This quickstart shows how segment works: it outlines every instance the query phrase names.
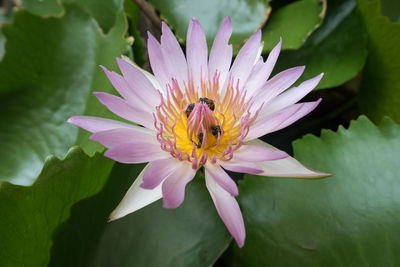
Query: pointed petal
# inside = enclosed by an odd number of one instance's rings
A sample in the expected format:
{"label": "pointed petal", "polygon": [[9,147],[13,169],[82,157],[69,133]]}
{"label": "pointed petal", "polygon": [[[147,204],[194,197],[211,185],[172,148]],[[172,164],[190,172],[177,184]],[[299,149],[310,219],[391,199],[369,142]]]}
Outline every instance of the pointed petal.
{"label": "pointed petal", "polygon": [[281,43],[282,41],[280,38],[280,41],[273,49],[269,54],[268,58],[265,63],[263,61],[261,64],[258,68],[254,68],[245,86],[248,96],[250,96],[257,92],[259,88],[263,86],[268,79],[274,67],[279,55],[281,47]]}
{"label": "pointed petal", "polygon": [[164,59],[169,69],[172,76],[171,78],[176,78],[182,90],[184,89],[184,82],[188,79],[188,75],[187,64],[185,57],[181,48],[173,33],[164,21],[162,24],[161,48]]}
{"label": "pointed petal", "polygon": [[103,66],[99,66],[102,68],[106,75],[109,80],[113,86],[123,98],[129,102],[134,103],[132,102],[137,101],[137,96],[134,91],[132,91],[128,84],[123,77],[118,74],[114,72],[109,71],[108,69]]}
{"label": "pointed petal", "polygon": [[127,62],[123,59],[117,58],[117,62],[120,69],[124,77],[125,82],[126,81],[130,88],[134,93],[135,98],[127,100],[130,104],[136,104],[139,99],[153,109],[150,110],[154,110],[156,106],[160,104],[160,97],[156,90],[152,84],[144,74],[144,73],[137,68]]}
{"label": "pointed petal", "polygon": [[[272,161],[258,162],[256,163],[262,168],[263,172],[255,175],[263,176],[282,177],[305,178],[321,178],[325,177],[330,176],[330,174],[316,171],[310,169],[306,167],[292,157],[288,156],[287,158]],[[256,139],[246,143],[250,145],[262,146],[278,151],[278,149],[258,139]]]}
{"label": "pointed petal", "polygon": [[265,117],[258,120],[251,126],[247,136],[246,135],[245,141],[247,141],[258,138],[264,135],[284,128],[292,124],[306,115],[316,108],[322,99],[320,99],[314,102],[306,102],[293,105],[282,110]]}
{"label": "pointed petal", "polygon": [[218,184],[211,176],[206,174],[205,178],[206,184],[214,203],[218,213],[230,233],[236,241],[239,247],[243,247],[245,239],[245,228],[242,215],[238,204],[234,197],[220,186]]}
{"label": "pointed petal", "polygon": [[104,156],[108,157],[116,161],[123,163],[131,164],[136,163],[141,163],[163,159],[171,157],[169,153],[161,149],[159,144],[154,143],[142,142],[134,142],[130,143],[125,143],[111,148],[104,153]]}
{"label": "pointed petal", "polygon": [[151,83],[154,88],[158,91],[164,92],[164,88],[163,90],[160,85],[154,75],[145,70],[141,68],[129,58],[127,56],[121,55],[121,58],[126,62],[143,73]]}
{"label": "pointed petal", "polygon": [[179,162],[180,161],[175,158],[166,158],[168,159],[163,159],[155,161],[150,162],[147,167],[144,173],[143,178],[143,183],[141,184],[141,188],[152,189],[156,187],[168,176],[180,166]]}
{"label": "pointed petal", "polygon": [[208,164],[204,165],[205,169],[205,173],[214,179],[222,188],[228,192],[233,196],[237,196],[238,194],[238,188],[236,184],[232,178],[217,164]]}
{"label": "pointed petal", "polygon": [[240,89],[244,86],[250,74],[256,60],[260,45],[261,39],[261,30],[259,30],[251,36],[246,42],[240,50],[232,66],[230,74],[234,77],[234,86],[239,79]]}
{"label": "pointed petal", "polygon": [[258,109],[262,103],[267,103],[275,97],[284,91],[297,81],[297,79],[301,76],[304,71],[305,67],[303,65],[298,67],[294,67],[283,71],[277,74],[265,83],[264,86],[254,93],[254,97],[255,101],[252,110]]}
{"label": "pointed petal", "polygon": [[234,152],[234,156],[233,159],[237,161],[245,161],[254,162],[267,161],[281,159],[287,157],[288,155],[286,152],[272,149],[262,146],[243,145],[241,148]]}
{"label": "pointed petal", "polygon": [[196,170],[192,169],[192,163],[184,161],[180,161],[178,166],[175,171],[170,174],[165,180],[162,187],[163,199],[163,208],[176,208],[181,205],[184,199],[185,191],[186,184],[192,180],[196,174]]}
{"label": "pointed petal", "polygon": [[298,86],[291,89],[279,95],[267,105],[263,108],[259,114],[260,117],[263,117],[285,108],[296,103],[300,100],[317,86],[323,76],[323,72],[315,77],[305,81]]}
{"label": "pointed petal", "polygon": [[192,75],[194,83],[195,89],[199,88],[201,80],[207,78],[208,78],[208,68],[207,61],[208,51],[205,34],[199,22],[192,18],[190,22],[187,34],[187,41],[186,50],[187,62],[189,71]]}
{"label": "pointed petal", "polygon": [[110,111],[119,116],[125,119],[136,123],[144,126],[150,129],[154,129],[154,119],[152,114],[136,107],[130,105],[125,101],[119,97],[107,93],[101,92],[94,92],[93,94],[97,97],[100,102],[107,107]]}
{"label": "pointed petal", "polygon": [[150,64],[153,72],[159,84],[163,91],[164,93],[165,91],[168,86],[166,85],[171,83],[170,77],[172,76],[169,73],[168,67],[165,63],[161,48],[161,46],[157,40],[149,33],[148,34],[148,39],[147,43],[148,47],[148,52]]}
{"label": "pointed petal", "polygon": [[127,143],[130,143],[134,141],[150,143],[158,144],[156,137],[156,132],[143,127],[133,126],[135,128],[120,128],[112,129],[95,133],[90,136],[90,139],[96,141],[109,148],[113,147]]}
{"label": "pointed petal", "polygon": [[139,175],[134,182],[127,192],[122,200],[116,208],[111,214],[109,218],[111,220],[115,220],[123,217],[150,204],[163,197],[162,196],[161,184],[155,188],[151,190],[141,188],[140,185],[143,181],[143,175],[147,167],[147,165]]}
{"label": "pointed petal", "polygon": [[214,74],[217,72],[219,73],[219,84],[223,85],[230,67],[232,58],[232,45],[228,44],[230,37],[232,33],[232,24],[230,19],[227,15],[223,21],[217,33],[210,51],[209,63],[208,64],[210,78],[212,79]]}
{"label": "pointed petal", "polygon": [[103,131],[109,130],[117,128],[132,128],[136,127],[136,126],[118,121],[114,120],[97,117],[87,116],[74,116],[70,118],[66,121],[72,124],[73,124],[93,133]]}
{"label": "pointed petal", "polygon": [[292,157],[288,157],[283,159],[272,161],[258,162],[257,164],[262,168],[263,172],[261,173],[257,173],[256,175],[264,176],[281,177],[305,178],[321,178],[326,177],[331,175],[331,174],[315,171],[306,167]]}
{"label": "pointed petal", "polygon": [[218,164],[222,166],[223,168],[233,172],[246,173],[256,174],[262,172],[262,169],[256,164],[252,162],[232,160],[234,159],[227,161],[218,161]]}
{"label": "pointed petal", "polygon": [[274,131],[277,131],[286,127],[292,124],[298,120],[302,118],[308,114],[316,108],[322,100],[322,98],[321,98],[316,101],[312,102],[304,102],[302,103],[303,105],[301,109],[297,111],[294,115],[291,116],[283,122],[276,128],[275,127]]}

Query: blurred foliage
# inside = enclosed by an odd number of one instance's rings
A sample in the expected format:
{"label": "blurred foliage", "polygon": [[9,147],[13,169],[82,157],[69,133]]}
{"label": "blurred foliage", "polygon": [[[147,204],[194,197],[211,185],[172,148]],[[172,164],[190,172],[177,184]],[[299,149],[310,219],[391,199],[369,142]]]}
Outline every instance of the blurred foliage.
{"label": "blurred foliage", "polygon": [[226,16],[230,16],[233,26],[234,31],[230,40],[236,53],[243,43],[243,40],[248,38],[257,28],[261,27],[268,17],[269,13],[269,6],[268,1],[260,0],[219,0],[221,1],[207,0],[198,1],[194,0],[173,0],[169,1],[159,0],[150,0],[149,2],[160,12],[161,18],[165,20],[175,31],[177,38],[183,43],[186,39],[186,31],[191,17],[196,18],[202,26],[206,35],[208,45],[210,46],[221,22]]}
{"label": "blurred foliage", "polygon": [[400,22],[395,23],[391,22],[385,17],[380,14],[380,6],[377,0],[373,1],[359,0],[359,6],[368,34],[368,50],[369,52],[367,62],[364,70],[359,102],[361,110],[377,123],[385,116],[389,115],[398,123],[400,123],[400,77],[399,73],[400,69],[400,55],[399,51],[400,43]]}
{"label": "blurred foliage", "polygon": [[66,11],[63,4],[68,4],[75,3],[79,6],[84,10],[97,21],[102,28],[104,32],[108,32],[114,25],[117,16],[117,12],[122,9],[123,5],[123,0],[109,0],[105,1],[89,0],[21,0],[23,8],[32,14],[40,16],[45,18],[50,17],[60,17],[64,15]]}
{"label": "blurred foliage", "polygon": [[282,49],[298,49],[306,40],[313,31],[319,27],[325,15],[327,2],[320,0],[300,0],[302,1],[297,1],[284,6],[277,10],[273,10],[269,19],[263,28],[262,35],[262,39],[264,42],[263,52],[269,52],[278,43],[281,36],[283,40],[282,45]]}
{"label": "blurred foliage", "polygon": [[[399,260],[399,185],[397,159],[400,148],[400,108],[400,60],[398,50],[400,46],[400,2],[395,0],[297,0],[177,1],[148,0],[162,18],[170,25],[181,43],[185,43],[187,26],[191,17],[198,19],[203,26],[210,46],[222,19],[229,14],[233,23],[232,42],[235,54],[248,37],[260,27],[263,32],[263,57],[283,38],[282,50],[274,72],[298,65],[307,65],[306,70],[299,83],[324,71],[325,76],[317,88],[330,90],[318,90],[306,97],[306,101],[322,97],[324,101],[311,117],[272,135],[273,140],[289,152],[294,140],[309,132],[319,134],[322,126],[334,131],[323,131],[320,138],[309,135],[293,143],[295,157],[308,166],[335,174],[329,179],[313,181],[267,178],[248,175],[239,183],[240,193],[239,200],[246,222],[247,240],[244,249],[238,249],[217,214],[205,187],[203,174],[199,172],[195,180],[188,185],[184,204],[176,210],[164,210],[159,201],[118,221],[107,223],[107,217],[119,202],[144,165],[118,164],[101,156],[104,147],[88,139],[89,133],[65,122],[72,115],[92,115],[114,118],[91,94],[95,91],[116,93],[98,65],[117,71],[115,57],[125,53],[141,66],[147,67],[145,34],[148,27],[159,37],[159,27],[131,0],[22,0],[13,10],[11,1],[0,7],[0,175],[0,266],[210,266],[220,257],[219,266],[293,266],[352,265],[394,266]],[[377,126],[362,116],[346,130],[338,125],[347,125],[360,114],[366,114]],[[231,244],[224,257],[219,256]]]}
{"label": "blurred foliage", "polygon": [[91,92],[96,91],[114,91],[101,69],[100,64],[113,69],[116,68],[115,57],[121,54],[127,43],[125,39],[126,25],[124,16],[120,11],[114,28],[106,35],[101,32],[96,22],[76,4],[65,5],[65,15],[60,18],[41,18],[30,14],[23,10],[19,10],[14,13],[12,23],[3,25],[3,30],[6,41],[6,53],[0,64],[0,147],[0,157],[7,168],[0,168],[0,178],[18,184],[30,185],[39,173],[47,156],[53,154],[61,158],[73,144],[80,145],[90,154],[103,148],[99,145],[89,141],[87,133],[67,123],[66,120],[73,115],[89,114],[107,116],[106,108],[97,101]]}
{"label": "blurred foliage", "polygon": [[325,19],[322,25],[308,38],[306,42],[300,49],[296,50],[283,51],[280,56],[275,69],[275,72],[299,65],[306,65],[306,70],[297,83],[301,82],[317,75],[322,72],[326,73],[324,77],[317,87],[317,89],[330,88],[338,86],[355,77],[361,70],[364,66],[367,54],[366,43],[366,36],[361,18],[357,12],[355,0],[333,0],[329,2]]}
{"label": "blurred foliage", "polygon": [[[400,1],[394,0],[382,0],[381,3],[381,11],[382,15],[386,16],[393,22],[400,22]],[[377,8],[379,7],[374,7]]]}

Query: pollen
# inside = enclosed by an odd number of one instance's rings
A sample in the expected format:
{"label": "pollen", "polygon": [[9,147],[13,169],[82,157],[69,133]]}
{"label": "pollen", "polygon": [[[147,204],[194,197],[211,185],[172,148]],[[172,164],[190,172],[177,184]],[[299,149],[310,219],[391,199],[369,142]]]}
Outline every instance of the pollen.
{"label": "pollen", "polygon": [[260,109],[253,114],[249,111],[252,104],[252,99],[246,99],[246,90],[239,90],[239,82],[234,86],[232,77],[226,85],[220,87],[218,73],[216,73],[213,78],[206,82],[201,82],[201,88],[194,88],[193,79],[189,79],[189,84],[185,85],[185,88],[180,88],[177,80],[172,80],[171,84],[167,86],[167,95],[161,96],[161,103],[157,108],[156,114],[154,115],[157,132],[157,137],[162,149],[169,152],[172,156],[182,160],[186,160],[192,163],[192,167],[195,169],[209,161],[214,163],[218,160],[226,161],[232,159],[234,151],[240,148],[249,130],[249,128],[256,118]]}

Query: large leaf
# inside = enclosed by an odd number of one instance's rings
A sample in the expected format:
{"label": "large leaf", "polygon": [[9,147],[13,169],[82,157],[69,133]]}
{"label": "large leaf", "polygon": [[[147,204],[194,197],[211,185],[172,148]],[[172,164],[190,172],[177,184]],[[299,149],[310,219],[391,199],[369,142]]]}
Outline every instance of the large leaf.
{"label": "large leaf", "polygon": [[108,216],[118,203],[134,179],[137,175],[130,166],[118,165],[113,171],[107,185],[99,195],[81,202],[73,208],[70,220],[61,227],[55,236],[55,243],[52,253],[51,266],[174,266],[209,266],[217,259],[230,243],[231,238],[218,216],[204,183],[204,177],[199,174],[187,187],[184,204],[176,209],[163,209],[160,201],[116,221],[107,223]]}
{"label": "large leaf", "polygon": [[378,128],[365,117],[361,117],[356,121],[352,122],[348,130],[340,127],[337,133],[329,131],[323,131],[320,138],[310,135],[294,142],[295,157],[306,165],[316,169],[332,173],[332,177],[320,180],[297,180],[277,178],[268,178],[246,175],[240,186],[239,201],[243,211],[247,230],[247,240],[244,248],[240,250],[232,246],[223,259],[231,266],[359,266],[367,265],[374,266],[395,266],[400,259],[400,231],[398,226],[400,222],[400,185],[398,160],[400,156],[400,127],[387,118]]}
{"label": "large leaf", "polygon": [[46,160],[43,170],[37,180],[32,186],[26,187],[11,184],[7,182],[0,182],[0,266],[46,266],[50,259],[53,231],[62,223],[68,219],[71,207],[79,201],[98,193],[106,182],[114,162],[97,154],[91,159],[78,148],[72,148],[63,161],[52,156]]}
{"label": "large leaf", "polygon": [[368,32],[368,48],[369,54],[364,72],[359,101],[361,110],[365,113],[375,122],[379,122],[386,114],[399,123],[400,121],[400,77],[399,73],[400,67],[400,55],[399,51],[400,39],[400,23],[392,23],[385,17],[380,14],[380,2],[376,0],[372,1],[363,1],[359,0],[359,8]]}
{"label": "large leaf", "polygon": [[297,49],[304,43],[309,35],[317,28],[318,28],[325,14],[324,13],[326,9],[326,1],[316,0],[302,0],[284,6],[276,11],[273,11],[262,32],[262,39],[264,42],[264,46],[263,51],[270,51],[279,41],[281,36],[284,41],[282,44],[282,49]]}
{"label": "large leaf", "polygon": [[33,14],[44,17],[59,17],[66,13],[62,3],[71,3],[76,2],[92,16],[97,20],[99,24],[104,30],[106,33],[114,25],[118,11],[122,9],[123,0],[110,0],[106,1],[86,0],[21,0],[22,4],[22,7]]}
{"label": "large leaf", "polygon": [[329,2],[326,16],[322,25],[309,37],[304,45],[299,50],[293,51],[283,51],[280,56],[277,63],[276,71],[299,65],[306,65],[307,67],[304,74],[298,82],[300,82],[315,76],[322,72],[326,73],[324,77],[317,87],[318,89],[335,87],[340,85],[354,77],[358,74],[364,65],[367,54],[366,45],[366,36],[361,18],[355,9],[355,0],[334,0]]}
{"label": "large leaf", "polygon": [[105,37],[96,23],[90,16],[75,5],[65,5],[66,14],[62,17],[44,19],[30,14],[25,11],[18,11],[14,13],[13,23],[4,25],[3,32],[6,39],[6,53],[0,65],[0,147],[0,178],[19,184],[30,185],[39,173],[46,157],[51,154],[62,158],[72,144],[81,144],[89,154],[101,149],[101,145],[86,141],[89,134],[65,122],[70,116],[84,114],[101,115],[110,113],[96,100],[91,91],[113,91],[112,87],[98,64],[115,69],[115,57],[121,54],[127,43],[124,37],[126,30],[125,17],[120,12],[114,28]]}
{"label": "large leaf", "polygon": [[201,24],[205,32],[208,44],[211,45],[220,24],[225,17],[229,15],[232,21],[233,27],[233,33],[230,41],[233,45],[235,52],[240,47],[244,39],[249,38],[251,34],[263,24],[267,18],[268,14],[268,2],[263,0],[219,0],[221,1],[207,0],[200,1],[192,0],[173,0],[169,1],[159,0],[151,0],[149,1],[160,13],[162,18],[167,21],[170,26],[175,30],[176,35],[181,42],[186,41],[186,34],[188,25],[191,17],[196,18]]}

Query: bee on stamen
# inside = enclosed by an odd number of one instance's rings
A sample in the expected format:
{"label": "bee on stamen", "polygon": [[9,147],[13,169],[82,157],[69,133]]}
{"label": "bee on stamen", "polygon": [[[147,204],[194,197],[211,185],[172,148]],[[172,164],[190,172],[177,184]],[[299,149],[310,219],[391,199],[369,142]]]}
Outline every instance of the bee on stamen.
{"label": "bee on stamen", "polygon": [[199,133],[197,137],[198,137],[198,139],[197,148],[201,148],[203,140],[203,133]]}
{"label": "bee on stamen", "polygon": [[195,103],[190,103],[185,112],[187,117],[188,118],[193,110],[195,106]]}
{"label": "bee on stamen", "polygon": [[211,127],[211,131],[212,135],[217,136],[219,134],[221,134],[221,130],[220,126],[216,125],[214,125]]}
{"label": "bee on stamen", "polygon": [[214,111],[215,107],[214,101],[205,97],[204,98],[200,98],[199,100],[200,104],[202,102],[206,104],[207,104],[207,105],[211,111]]}

